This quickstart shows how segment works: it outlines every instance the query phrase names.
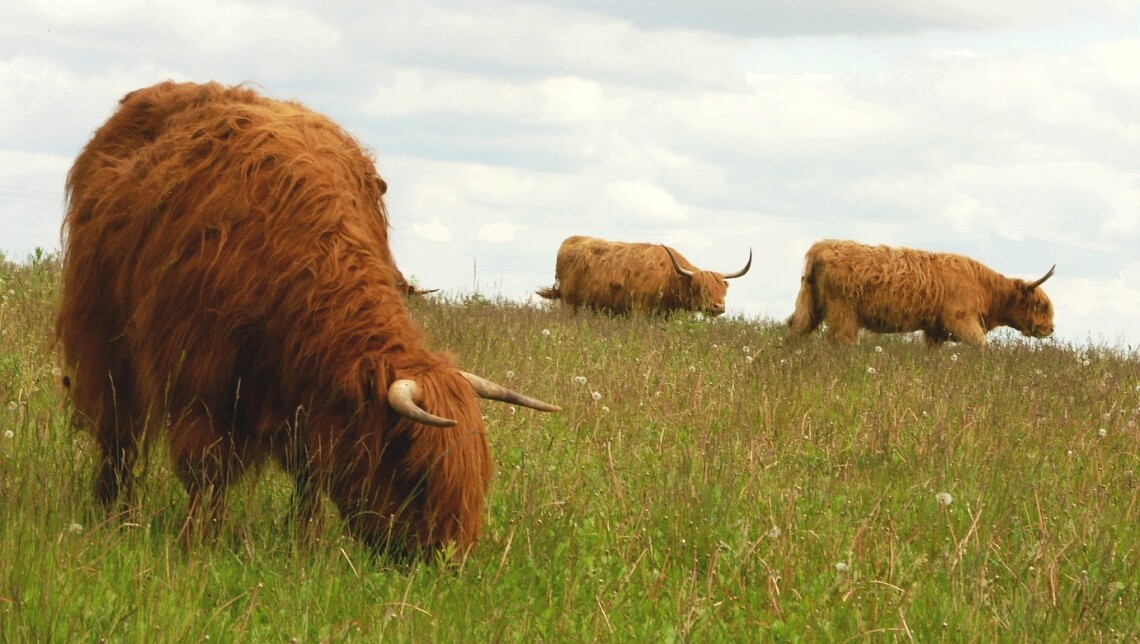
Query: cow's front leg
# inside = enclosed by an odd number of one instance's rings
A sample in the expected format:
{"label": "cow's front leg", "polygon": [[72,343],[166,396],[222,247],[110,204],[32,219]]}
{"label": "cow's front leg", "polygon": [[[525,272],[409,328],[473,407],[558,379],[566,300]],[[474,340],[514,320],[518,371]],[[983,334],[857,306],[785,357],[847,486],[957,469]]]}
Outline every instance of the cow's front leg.
{"label": "cow's front leg", "polygon": [[959,313],[946,323],[947,330],[952,336],[960,341],[979,348],[984,348],[986,344],[986,332],[979,317],[963,313]]}

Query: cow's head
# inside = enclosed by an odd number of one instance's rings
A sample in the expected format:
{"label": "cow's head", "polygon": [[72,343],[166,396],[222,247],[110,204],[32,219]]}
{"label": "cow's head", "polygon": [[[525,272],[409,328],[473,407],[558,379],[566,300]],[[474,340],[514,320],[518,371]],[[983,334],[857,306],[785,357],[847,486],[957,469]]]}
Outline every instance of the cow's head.
{"label": "cow's head", "polygon": [[1005,313],[1011,326],[1027,336],[1041,338],[1051,335],[1054,331],[1053,316],[1053,308],[1050,299],[1039,286],[1054,274],[1055,265],[1041,278],[1032,282],[1014,279],[1015,287],[1008,300]]}
{"label": "cow's head", "polygon": [[691,300],[687,308],[704,313],[711,316],[718,316],[725,312],[725,301],[728,285],[727,280],[742,276],[748,272],[751,264],[752,254],[750,248],[748,260],[744,268],[736,272],[724,274],[705,270],[688,270],[682,267],[669,247],[662,245],[671,259],[674,269],[688,284],[688,289]]}

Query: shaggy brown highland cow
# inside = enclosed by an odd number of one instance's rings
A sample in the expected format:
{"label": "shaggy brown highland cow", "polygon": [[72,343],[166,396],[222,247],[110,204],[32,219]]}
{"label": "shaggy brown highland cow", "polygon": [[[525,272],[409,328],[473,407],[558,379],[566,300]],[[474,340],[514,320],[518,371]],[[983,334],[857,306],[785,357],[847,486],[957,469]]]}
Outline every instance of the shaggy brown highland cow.
{"label": "shaggy brown highland cow", "polygon": [[826,240],[815,243],[808,251],[795,310],[789,320],[789,336],[805,336],[826,321],[830,340],[847,345],[854,341],[860,328],[880,333],[923,331],[927,343],[933,347],[951,339],[982,347],[986,345],[986,333],[998,326],[1011,326],[1027,336],[1046,337],[1053,333],[1053,307],[1040,285],[1053,275],[1053,267],[1044,277],[1032,282],[1006,277],[963,255],[881,246],[868,246],[849,241]]}
{"label": "shaggy brown highland cow", "polygon": [[734,273],[724,274],[698,269],[675,250],[667,246],[644,243],[613,242],[591,237],[573,236],[563,241],[557,254],[555,285],[536,292],[543,298],[558,299],[575,311],[582,306],[614,314],[638,313],[667,315],[677,310],[699,311],[712,316],[724,314],[728,281],[746,274],[751,264],[751,252],[744,268]]}
{"label": "shaggy brown highland cow", "polygon": [[184,538],[211,536],[224,508],[225,490],[245,472],[267,461],[277,461],[295,480],[298,516],[304,533],[318,513],[320,494],[329,495],[354,535],[395,553],[425,552],[443,546],[466,552],[478,538],[492,465],[476,395],[550,411],[558,409],[458,370],[447,355],[429,352],[423,332],[408,318],[388,242],[388,219],[382,199],[386,189],[368,152],[331,120],[298,104],[267,99],[246,88],[166,82],[128,94],[79,155],[68,177],[62,300],[55,331],[63,349],[75,416],[93,430],[101,456],[96,475],[96,497],[107,506],[128,500],[138,454],[154,436],[167,438],[175,470],[190,495]]}

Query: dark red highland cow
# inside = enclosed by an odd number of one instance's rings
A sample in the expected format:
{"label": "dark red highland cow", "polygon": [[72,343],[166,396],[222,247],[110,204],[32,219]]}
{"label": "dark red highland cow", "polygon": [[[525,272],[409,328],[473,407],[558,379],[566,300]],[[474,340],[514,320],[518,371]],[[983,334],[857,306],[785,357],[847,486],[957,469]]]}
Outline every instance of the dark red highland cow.
{"label": "dark red highland cow", "polygon": [[246,88],[168,82],[130,93],[83,150],[69,173],[62,300],[55,330],[63,348],[76,417],[92,427],[101,454],[96,477],[97,498],[111,506],[130,490],[136,458],[151,435],[167,437],[175,470],[190,494],[185,536],[209,532],[223,511],[225,490],[246,471],[272,459],[295,479],[302,531],[315,518],[322,492],[333,500],[353,533],[376,546],[403,553],[450,545],[465,553],[479,536],[485,496],[493,469],[476,395],[550,411],[558,409],[458,370],[447,356],[426,350],[424,333],[409,318],[388,244],[388,221],[382,197],[386,189],[369,154],[334,122],[295,103],[267,99]]}

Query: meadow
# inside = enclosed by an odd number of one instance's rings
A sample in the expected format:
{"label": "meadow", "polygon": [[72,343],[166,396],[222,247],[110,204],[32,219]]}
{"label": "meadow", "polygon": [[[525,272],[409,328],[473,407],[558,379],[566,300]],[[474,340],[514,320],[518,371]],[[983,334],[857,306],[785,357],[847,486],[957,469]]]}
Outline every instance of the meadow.
{"label": "meadow", "polygon": [[380,558],[344,535],[332,510],[318,543],[302,549],[288,520],[291,485],[272,467],[235,488],[219,544],[183,551],[177,538],[187,499],[158,447],[145,465],[139,511],[128,521],[106,518],[92,499],[93,446],[88,436],[71,428],[51,337],[59,259],[40,254],[17,263],[0,260],[0,641],[536,641],[1138,641],[1140,630],[1140,355],[1116,348],[998,338],[987,352],[952,344],[933,351],[909,336],[865,336],[853,347],[831,346],[818,335],[786,344],[777,321],[727,317],[716,320],[612,318],[534,307],[468,293],[413,301],[413,317],[465,368],[564,407],[557,415],[483,403],[496,466],[484,536],[464,561],[402,564]]}

